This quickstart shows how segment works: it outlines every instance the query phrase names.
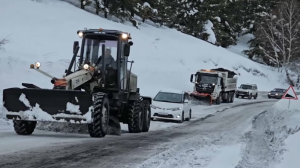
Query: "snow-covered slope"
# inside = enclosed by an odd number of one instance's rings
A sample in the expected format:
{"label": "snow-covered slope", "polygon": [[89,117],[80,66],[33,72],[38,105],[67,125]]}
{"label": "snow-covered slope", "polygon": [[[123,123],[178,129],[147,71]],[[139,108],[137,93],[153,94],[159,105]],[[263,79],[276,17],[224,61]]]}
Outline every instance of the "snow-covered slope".
{"label": "snow-covered slope", "polygon": [[134,27],[113,22],[92,14],[73,6],[68,3],[56,0],[43,0],[39,1],[21,0],[2,0],[0,8],[0,18],[1,24],[0,39],[7,36],[10,41],[5,47],[5,51],[0,51],[0,78],[1,82],[0,89],[11,87],[17,87],[21,86],[21,82],[35,83],[39,86],[46,87],[51,87],[50,79],[28,68],[30,64],[40,60],[42,65],[41,68],[53,75],[60,77],[66,68],[72,55],[72,45],[74,40],[80,40],[76,33],[77,30],[85,28],[96,28],[117,29],[130,32],[133,38],[134,45],[132,47],[130,59],[134,60],[133,70],[138,76],[138,84],[141,89],[142,94],[151,96],[155,95],[157,91],[164,88],[168,88],[184,90],[191,90],[192,86],[189,81],[190,74],[199,69],[206,68],[214,68],[221,67],[233,70],[235,67],[240,74],[238,83],[257,83],[260,90],[269,90],[275,87],[279,87],[283,84],[279,81],[280,75],[272,71],[267,67],[263,66],[231,52],[223,48],[214,46],[208,43],[167,28],[155,28],[147,24],[141,25],[139,30]]}
{"label": "snow-covered slope", "polygon": [[266,111],[260,114],[254,118],[252,123],[253,125],[251,130],[245,134],[245,138],[247,145],[243,152],[242,160],[240,162],[237,167],[266,168],[299,168],[299,158],[298,160],[300,148],[299,144],[300,138],[300,105],[299,107],[300,100],[288,100],[282,99],[277,102],[273,107]]}

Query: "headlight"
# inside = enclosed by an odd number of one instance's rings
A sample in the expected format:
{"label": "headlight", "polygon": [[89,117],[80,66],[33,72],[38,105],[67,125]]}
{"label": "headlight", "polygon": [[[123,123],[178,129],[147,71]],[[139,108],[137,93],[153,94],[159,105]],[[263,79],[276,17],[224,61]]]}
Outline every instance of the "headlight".
{"label": "headlight", "polygon": [[36,62],[35,65],[38,69],[41,65],[40,62]]}
{"label": "headlight", "polygon": [[150,105],[151,108],[156,109],[162,109],[154,105]]}
{"label": "headlight", "polygon": [[79,37],[83,37],[83,32],[80,32],[78,33]]}
{"label": "headlight", "polygon": [[84,64],[83,68],[87,70],[89,67],[89,65],[88,64]]}
{"label": "headlight", "polygon": [[122,37],[123,39],[127,39],[128,38],[128,34],[124,33],[123,32]]}
{"label": "headlight", "polygon": [[268,93],[269,95],[271,94],[269,93]]}
{"label": "headlight", "polygon": [[211,84],[214,86],[215,84],[216,83]]}
{"label": "headlight", "polygon": [[176,108],[172,108],[168,110],[177,111],[183,109],[180,107]]}
{"label": "headlight", "polygon": [[274,95],[279,95],[277,93]]}

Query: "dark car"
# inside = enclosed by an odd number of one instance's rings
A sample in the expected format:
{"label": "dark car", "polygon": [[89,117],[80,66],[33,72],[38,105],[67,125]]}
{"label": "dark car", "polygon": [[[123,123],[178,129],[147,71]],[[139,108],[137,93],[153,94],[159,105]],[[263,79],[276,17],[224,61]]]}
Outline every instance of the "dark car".
{"label": "dark car", "polygon": [[274,89],[268,93],[268,98],[274,98],[281,99],[283,95],[286,91],[286,89],[278,88],[276,88]]}

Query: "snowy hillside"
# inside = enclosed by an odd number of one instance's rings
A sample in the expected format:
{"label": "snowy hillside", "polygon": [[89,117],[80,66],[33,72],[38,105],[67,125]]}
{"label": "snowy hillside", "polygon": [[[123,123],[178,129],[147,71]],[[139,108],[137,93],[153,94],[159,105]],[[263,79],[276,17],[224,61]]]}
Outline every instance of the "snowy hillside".
{"label": "snowy hillside", "polygon": [[0,8],[0,13],[1,29],[0,38],[8,37],[9,43],[5,46],[5,50],[0,52],[1,89],[9,87],[20,87],[22,82],[34,83],[42,87],[51,87],[50,79],[36,72],[29,69],[29,65],[37,61],[41,62],[41,68],[54,76],[60,77],[67,67],[72,54],[72,49],[73,41],[80,40],[76,34],[77,30],[85,28],[94,28],[117,29],[131,33],[134,44],[131,51],[130,60],[134,60],[133,70],[138,76],[138,84],[141,89],[141,93],[145,95],[154,96],[158,90],[165,88],[179,89],[184,90],[191,90],[192,86],[189,81],[190,74],[202,68],[214,68],[221,67],[233,70],[236,69],[241,74],[238,78],[238,83],[257,83],[259,90],[264,90],[268,91],[274,87],[281,87],[282,83],[281,76],[267,67],[258,64],[248,59],[233,53],[223,48],[214,46],[208,43],[167,28],[156,28],[146,24],[141,25],[139,30],[132,26],[120,24],[110,21],[89,13],[65,2],[54,0],[43,0],[39,1],[21,0],[2,0]]}

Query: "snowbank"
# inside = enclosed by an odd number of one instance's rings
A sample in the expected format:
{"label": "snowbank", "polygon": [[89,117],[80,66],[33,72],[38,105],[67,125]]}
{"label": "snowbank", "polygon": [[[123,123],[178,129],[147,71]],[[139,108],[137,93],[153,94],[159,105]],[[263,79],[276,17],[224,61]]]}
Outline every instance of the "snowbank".
{"label": "snowbank", "polygon": [[288,100],[282,99],[277,102],[272,108],[259,115],[254,118],[252,130],[246,133],[245,138],[247,145],[243,153],[243,159],[240,161],[239,166],[244,167],[259,168],[263,167],[280,168],[294,168],[299,167],[298,155],[294,156],[297,151],[299,154],[300,148],[299,144],[300,140],[300,132],[298,132],[300,129],[300,100]]}

